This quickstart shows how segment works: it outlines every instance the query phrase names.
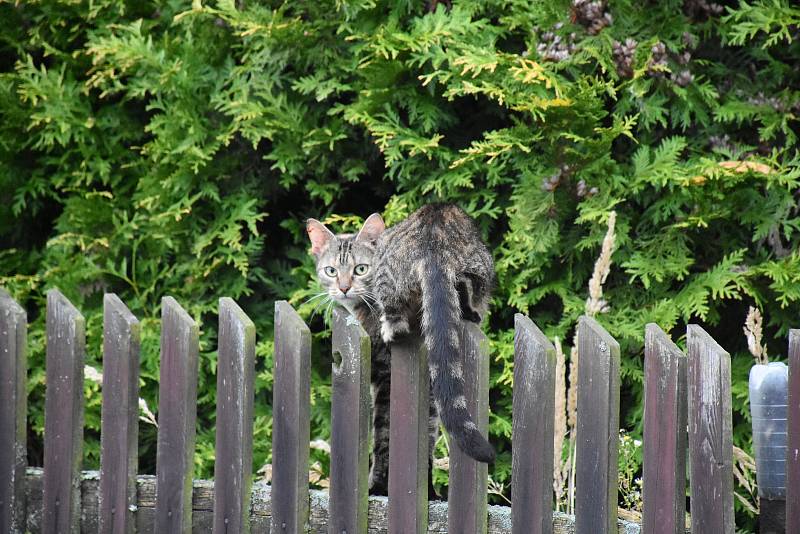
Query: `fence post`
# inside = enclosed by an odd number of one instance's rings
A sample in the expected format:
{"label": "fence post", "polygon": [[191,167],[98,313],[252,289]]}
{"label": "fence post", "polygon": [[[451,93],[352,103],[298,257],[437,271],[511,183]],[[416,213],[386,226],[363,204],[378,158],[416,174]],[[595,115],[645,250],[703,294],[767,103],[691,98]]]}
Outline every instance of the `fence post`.
{"label": "fence post", "polygon": [[355,318],[346,311],[337,307],[333,313],[332,418],[330,484],[330,513],[328,529],[329,534],[361,534],[367,532],[368,493],[370,389],[370,338]]}
{"label": "fence post", "polygon": [[582,316],[578,325],[579,365],[578,375],[576,472],[576,534],[601,534],[617,532],[618,454],[619,433],[620,357],[619,345],[593,318]]}
{"label": "fence post", "polygon": [[787,425],[788,434],[787,439],[787,471],[786,486],[787,490],[786,509],[786,533],[793,533],[800,532],[800,329],[794,329],[789,331],[789,386]]}
{"label": "fence post", "polygon": [[686,398],[687,392],[685,355],[657,325],[651,323],[646,326],[644,373],[644,445],[643,468],[643,532],[685,533],[685,485],[687,436],[686,431]]}
{"label": "fence post", "polygon": [[512,533],[517,534],[553,534],[553,496],[554,424],[555,376],[556,360],[555,349],[546,337],[529,318],[521,314],[515,314],[515,320],[512,455]]}
{"label": "fence post", "polygon": [[104,301],[103,370],[101,420],[101,459],[99,501],[99,533],[133,533],[135,529],[136,481],[138,465],[138,421],[140,329],[139,321],[134,317],[122,301],[115,294],[105,294]]}
{"label": "fence post", "polygon": [[272,463],[272,515],[271,532],[298,534],[307,530],[309,514],[308,470],[310,429],[310,377],[311,333],[307,326],[288,302],[280,301],[275,303],[274,340]]}
{"label": "fence post", "polygon": [[214,489],[213,532],[217,534],[237,534],[250,532],[250,505],[252,474],[252,462],[255,338],[255,325],[231,298],[220,298],[219,304],[218,358],[217,367],[217,402]]}
{"label": "fence post", "polygon": [[172,297],[163,297],[162,303],[161,348],[156,479],[156,505],[155,534],[190,533],[192,524],[192,482],[195,435],[199,338],[198,325]]}
{"label": "fence post", "polygon": [[425,346],[418,337],[409,337],[401,342],[393,344],[391,348],[390,424],[388,529],[391,534],[422,534],[428,531],[428,477],[429,445],[429,377]]}
{"label": "fence post", "polygon": [[83,374],[85,347],[85,320],[75,307],[55,288],[47,292],[47,329],[45,423],[43,512],[42,529],[43,534],[79,533],[80,528],[80,475],[82,458],[83,424]]}
{"label": "fence post", "polygon": [[25,310],[14,301],[8,293],[0,289],[0,531],[15,534],[21,534],[26,531],[25,502],[25,471],[27,463],[26,450],[26,436],[27,396],[26,387],[27,365],[26,347],[27,341],[27,316]]}
{"label": "fence post", "polygon": [[698,325],[690,324],[687,329],[688,347],[688,410],[692,532],[705,532],[723,534],[734,534],[731,383],[730,356]]}
{"label": "fence post", "polygon": [[[450,446],[450,457],[448,509],[448,532],[457,533],[480,533],[487,531],[487,496],[488,466],[469,457],[456,446]],[[459,344],[461,351],[465,389],[468,410],[482,434],[487,436],[488,418],[489,357],[488,340],[477,324],[464,321],[461,326]]]}

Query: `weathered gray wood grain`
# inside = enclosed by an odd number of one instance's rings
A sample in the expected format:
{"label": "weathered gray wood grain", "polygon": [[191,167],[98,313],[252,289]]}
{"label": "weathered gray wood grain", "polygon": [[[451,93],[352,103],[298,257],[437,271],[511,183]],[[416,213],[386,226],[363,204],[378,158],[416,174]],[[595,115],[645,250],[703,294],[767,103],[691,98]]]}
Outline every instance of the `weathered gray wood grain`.
{"label": "weathered gray wood grain", "polygon": [[554,347],[536,325],[527,317],[521,314],[515,314],[512,452],[512,524],[514,534],[551,534],[553,529],[552,514],[553,506],[554,416],[556,354]]}
{"label": "weathered gray wood grain", "polygon": [[140,323],[115,294],[105,294],[104,301],[103,372],[101,420],[101,458],[99,504],[99,532],[103,534],[133,534],[135,527],[133,512],[136,502],[136,478],[138,471],[138,416],[140,337]]}
{"label": "weathered gray wood grain", "polygon": [[337,307],[333,314],[333,334],[332,339],[333,351],[331,445],[330,488],[331,501],[328,531],[332,534],[353,534],[367,532],[369,447],[368,440],[370,424],[370,338],[355,318],[346,311]]}
{"label": "weathered gray wood grain", "polygon": [[[449,532],[478,533],[487,532],[487,498],[488,466],[469,457],[456,446],[451,446],[450,453],[449,487],[448,498],[449,507],[448,526]],[[489,357],[488,340],[477,324],[463,321],[460,329],[459,344],[461,351],[458,356],[462,359],[466,401],[469,412],[484,438],[487,434],[488,422],[488,403]]]}
{"label": "weathered gray wood grain", "polygon": [[692,324],[687,327],[688,353],[688,439],[689,444],[692,532],[734,534],[732,423],[730,355],[699,326]]}
{"label": "weathered gray wood grain", "polygon": [[306,531],[309,511],[308,480],[309,440],[311,334],[308,327],[288,302],[279,300],[275,305],[273,394],[272,469],[272,485],[275,489],[272,507],[272,532],[297,534]]}
{"label": "weathered gray wood grain", "polygon": [[47,328],[45,422],[44,466],[45,470],[43,518],[42,529],[45,534],[78,533],[80,525],[80,495],[79,486],[82,457],[84,401],[83,396],[83,372],[85,352],[85,320],[75,307],[55,288],[47,292]]}
{"label": "weathered gray wood grain", "polygon": [[686,460],[687,436],[686,431],[687,404],[686,356],[656,324],[648,324],[646,328],[645,345],[644,421],[643,504],[643,531],[678,534],[685,532]]}
{"label": "weathered gray wood grain", "polygon": [[578,330],[579,359],[577,412],[576,481],[575,509],[576,513],[576,531],[580,534],[603,534],[617,532],[618,454],[620,380],[619,374],[620,362],[619,344],[594,319],[585,316],[580,319]]}
{"label": "weathered gray wood grain", "polygon": [[[154,476],[140,475],[137,479],[137,509],[135,513],[138,534],[148,534],[154,532],[156,481]],[[214,494],[212,481],[195,480],[193,487],[193,534],[207,534],[211,532],[211,520]],[[82,503],[81,534],[93,534],[97,532],[97,507],[98,473],[94,471],[85,471],[82,476],[81,485]],[[271,502],[272,492],[270,486],[261,482],[254,482],[252,489],[250,520],[253,534],[270,533]],[[27,468],[26,491],[30,510],[29,527],[31,534],[41,534],[42,470],[38,468]],[[329,511],[329,497],[326,491],[310,490],[310,500],[309,533],[324,534],[328,533]],[[387,534],[388,500],[384,497],[369,497],[369,534]],[[488,534],[511,534],[511,508],[500,506],[488,506]],[[447,534],[448,507],[446,502],[435,501],[429,503],[429,534]],[[555,511],[552,518],[554,534],[574,534],[574,517]],[[621,520],[617,523],[620,531],[626,534],[639,534],[640,530],[637,524]]]}
{"label": "weathered gray wood grain", "polygon": [[391,346],[391,372],[389,476],[389,507],[388,514],[389,532],[396,534],[427,533],[428,511],[428,467],[429,455],[428,444],[430,403],[429,398],[429,377],[425,347],[419,337],[409,337]]}
{"label": "weathered gray wood grain", "polygon": [[198,369],[199,333],[197,324],[172,297],[164,297],[162,301],[161,348],[157,451],[157,499],[155,517],[155,534],[174,534],[190,532],[192,527],[192,481],[195,434]]}
{"label": "weathered gray wood grain", "polygon": [[215,499],[213,515],[214,533],[223,534],[250,533],[250,503],[252,472],[255,338],[255,325],[231,298],[221,298],[219,302],[219,323],[218,340],[216,441],[214,479],[215,485]]}
{"label": "weathered gray wood grain", "polygon": [[16,303],[8,293],[0,288],[0,531],[15,534],[25,532],[25,470],[27,465],[26,438],[27,395],[26,390],[27,362],[27,315],[24,309]]}
{"label": "weathered gray wood grain", "polygon": [[800,329],[794,329],[789,331],[789,381],[787,435],[787,479],[786,520],[786,533],[800,532]]}

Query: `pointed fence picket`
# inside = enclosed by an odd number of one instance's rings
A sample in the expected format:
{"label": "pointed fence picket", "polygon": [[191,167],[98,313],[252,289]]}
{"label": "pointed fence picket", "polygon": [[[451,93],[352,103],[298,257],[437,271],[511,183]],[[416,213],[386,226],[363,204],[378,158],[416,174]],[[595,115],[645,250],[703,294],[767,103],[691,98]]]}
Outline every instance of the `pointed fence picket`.
{"label": "pointed fence picket", "polygon": [[677,534],[685,531],[684,522],[686,479],[685,451],[687,446],[686,415],[686,356],[656,324],[648,324],[646,328],[645,345],[645,380],[644,384],[645,408],[643,467],[643,527],[646,532],[659,532]]}
{"label": "pointed fence picket", "polygon": [[73,305],[57,290],[50,290],[47,294],[47,325],[45,423],[43,511],[42,530],[45,534],[80,533],[80,496],[79,485],[82,459],[84,398],[83,394],[85,339],[85,322],[83,317]]}
{"label": "pointed fence picket", "polygon": [[138,423],[140,324],[118,297],[112,293],[104,296],[104,318],[102,404],[101,419],[101,457],[99,503],[99,530],[101,534],[114,533],[135,533],[136,477],[138,470]]}
{"label": "pointed fence picket", "polygon": [[26,352],[27,330],[27,316],[25,311],[12,299],[8,293],[0,289],[0,532],[19,532],[25,529],[25,468],[27,463],[26,452],[26,385],[27,365]]}
{"label": "pointed fence picket", "polygon": [[[619,532],[616,499],[620,346],[593,318],[581,318],[578,328],[579,373],[576,519],[552,512],[553,441],[555,354],[551,344],[531,319],[516,315],[512,450],[512,508],[487,507],[487,467],[451,448],[449,503],[428,503],[428,374],[422,342],[413,336],[392,346],[389,500],[368,496],[367,481],[370,425],[370,339],[359,324],[343,310],[333,315],[333,381],[330,491],[326,494],[308,488],[311,332],[288,302],[276,302],[273,401],[273,486],[252,482],[252,456],[255,326],[232,299],[220,299],[217,395],[217,444],[214,482],[192,481],[195,428],[199,325],[170,296],[162,300],[161,365],[157,467],[156,477],[136,476],[140,323],[114,294],[105,297],[100,478],[80,471],[83,419],[84,318],[58,290],[48,292],[44,470],[29,468],[25,475],[25,438],[26,312],[0,289],[0,531],[14,533],[98,532],[107,533],[156,532],[274,533],[459,532],[520,533]],[[690,464],[692,532],[733,532],[730,356],[697,325],[688,326],[688,358],[657,325],[647,325],[645,340],[644,532],[683,532],[686,497],[685,462],[687,447]],[[800,532],[800,399],[800,330],[790,332],[790,389],[786,532]],[[476,424],[485,433],[489,412],[487,339],[476,325],[466,322],[460,333],[467,402]],[[625,524],[626,533],[639,527]]]}

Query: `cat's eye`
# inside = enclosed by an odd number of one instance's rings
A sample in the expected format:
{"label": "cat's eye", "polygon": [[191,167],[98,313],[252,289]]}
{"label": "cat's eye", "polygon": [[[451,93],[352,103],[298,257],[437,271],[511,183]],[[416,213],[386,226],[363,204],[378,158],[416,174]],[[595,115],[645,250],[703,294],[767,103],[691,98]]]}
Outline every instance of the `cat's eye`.
{"label": "cat's eye", "polygon": [[328,266],[324,268],[324,270],[325,274],[330,277],[335,277],[337,273],[337,269],[331,266]]}
{"label": "cat's eye", "polygon": [[369,266],[366,264],[357,264],[354,269],[354,273],[357,275],[365,275],[369,270]]}

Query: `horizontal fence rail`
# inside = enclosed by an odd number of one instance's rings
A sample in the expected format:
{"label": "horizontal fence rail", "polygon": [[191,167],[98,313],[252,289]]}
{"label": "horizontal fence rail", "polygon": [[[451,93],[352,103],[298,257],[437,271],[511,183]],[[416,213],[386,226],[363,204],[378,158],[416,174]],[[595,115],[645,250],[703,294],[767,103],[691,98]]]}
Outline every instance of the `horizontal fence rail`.
{"label": "horizontal fence rail", "polygon": [[[555,350],[536,324],[520,313],[516,318],[512,443],[512,508],[487,506],[487,467],[451,447],[449,503],[428,502],[429,379],[424,345],[413,336],[392,345],[391,371],[389,497],[368,497],[371,342],[357,321],[342,309],[333,311],[332,423],[330,491],[322,492],[308,488],[311,345],[311,331],[286,301],[275,303],[272,484],[251,483],[256,326],[232,299],[221,298],[219,312],[215,481],[192,481],[200,326],[169,296],[162,301],[158,427],[156,476],[137,476],[138,392],[141,325],[116,295],[105,295],[100,473],[81,472],[85,322],[79,311],[57,290],[48,291],[44,469],[27,468],[25,452],[26,312],[0,289],[0,531],[14,533],[99,532],[332,533],[568,533],[638,532],[639,526],[617,519],[617,453],[619,426],[620,345],[594,318],[582,317],[578,326],[578,393],[576,518],[552,512]],[[732,448],[730,357],[699,325],[688,326],[686,356],[656,324],[645,331],[644,466],[643,532],[683,532],[686,500],[685,462],[688,450],[693,532],[733,533]],[[486,433],[489,409],[489,353],[486,337],[474,323],[465,323],[460,332],[460,365],[466,384],[465,399],[479,429]],[[786,532],[800,532],[800,331],[792,330],[789,344],[790,378]]]}

